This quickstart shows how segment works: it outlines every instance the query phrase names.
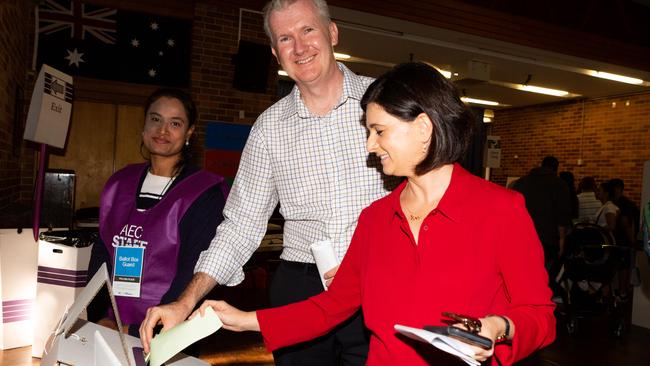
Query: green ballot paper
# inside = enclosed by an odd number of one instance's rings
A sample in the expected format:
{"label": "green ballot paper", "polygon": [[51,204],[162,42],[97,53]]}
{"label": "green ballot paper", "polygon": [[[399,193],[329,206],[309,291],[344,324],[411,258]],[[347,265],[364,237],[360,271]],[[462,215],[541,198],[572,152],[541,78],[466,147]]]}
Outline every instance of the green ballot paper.
{"label": "green ballot paper", "polygon": [[205,311],[203,317],[198,315],[166,331],[159,334],[152,339],[150,346],[150,353],[146,356],[150,366],[159,366],[188,346],[197,341],[213,333],[222,327],[222,323],[212,308],[208,307]]}

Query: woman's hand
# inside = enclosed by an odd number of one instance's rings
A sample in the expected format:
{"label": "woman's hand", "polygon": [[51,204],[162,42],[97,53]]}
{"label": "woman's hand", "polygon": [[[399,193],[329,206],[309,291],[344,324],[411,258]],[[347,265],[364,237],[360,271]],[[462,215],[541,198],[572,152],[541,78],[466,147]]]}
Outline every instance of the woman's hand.
{"label": "woman's hand", "polygon": [[259,323],[256,316],[256,312],[244,312],[234,307],[223,301],[207,300],[189,317],[192,318],[198,314],[203,316],[206,308],[211,307],[222,321],[224,328],[233,331],[241,332],[242,331],[260,331]]}
{"label": "woman's hand", "polygon": [[[474,359],[481,362],[485,361],[493,355],[494,351],[494,344],[498,336],[505,334],[506,326],[503,318],[496,316],[489,316],[479,319],[482,325],[481,330],[478,334],[493,341],[493,347],[487,350],[470,344],[466,344],[471,347],[474,352]],[[508,339],[511,339],[514,334],[514,325],[511,320],[508,319],[510,326]],[[465,328],[460,322],[453,325],[464,330]]]}

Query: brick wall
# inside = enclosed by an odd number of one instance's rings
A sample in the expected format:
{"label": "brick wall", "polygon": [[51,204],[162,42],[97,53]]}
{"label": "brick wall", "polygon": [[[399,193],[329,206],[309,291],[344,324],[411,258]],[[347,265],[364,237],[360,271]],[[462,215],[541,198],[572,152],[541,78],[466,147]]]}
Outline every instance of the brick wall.
{"label": "brick wall", "polygon": [[[626,194],[640,203],[643,163],[650,158],[650,93],[579,101],[497,111],[490,133],[501,137],[502,157],[501,168],[492,170],[492,180],[504,185],[508,176],[522,176],[533,167],[538,166],[545,155],[555,155],[560,161],[560,171],[567,170],[574,174],[577,182],[584,176],[594,176],[598,182],[617,177],[624,180]],[[582,165],[578,165],[578,158],[583,160]]]}
{"label": "brick wall", "polygon": [[[198,142],[195,146],[203,147],[205,123],[209,121],[216,121],[246,124],[252,124],[260,113],[276,101],[277,64],[274,60],[269,67],[267,93],[240,92],[232,87],[235,67],[231,59],[238,49],[239,8],[234,5],[220,2],[197,2],[195,6],[195,14],[193,30],[192,61],[192,93],[199,110],[199,121],[196,132]],[[262,15],[254,12],[244,11],[242,15],[241,28],[241,39],[259,43],[268,44],[268,39],[264,33]],[[203,152],[200,147],[194,154],[202,162]],[[244,117],[240,117],[241,112]]]}
{"label": "brick wall", "polygon": [[22,139],[23,119],[26,115],[25,104],[16,104],[16,98],[26,100],[31,92],[26,84],[27,72],[31,62],[30,58],[31,39],[29,35],[33,27],[33,23],[29,20],[33,11],[32,3],[24,0],[7,0],[0,3],[0,210],[14,210],[15,205],[21,203],[28,205],[31,198],[32,181],[34,162],[33,146],[26,146]]}

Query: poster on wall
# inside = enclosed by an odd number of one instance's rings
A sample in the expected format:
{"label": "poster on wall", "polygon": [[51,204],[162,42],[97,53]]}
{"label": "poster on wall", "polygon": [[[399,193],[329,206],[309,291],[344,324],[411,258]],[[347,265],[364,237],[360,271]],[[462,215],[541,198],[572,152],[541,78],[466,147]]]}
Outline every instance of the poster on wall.
{"label": "poster on wall", "polygon": [[205,148],[204,167],[207,170],[225,177],[231,186],[237,171],[242,152],[251,129],[251,125],[245,125],[222,122],[208,122],[206,125]]}
{"label": "poster on wall", "polygon": [[500,168],[501,153],[500,140],[500,136],[494,136],[488,135],[486,138],[486,148],[485,163],[485,167],[494,168]]}

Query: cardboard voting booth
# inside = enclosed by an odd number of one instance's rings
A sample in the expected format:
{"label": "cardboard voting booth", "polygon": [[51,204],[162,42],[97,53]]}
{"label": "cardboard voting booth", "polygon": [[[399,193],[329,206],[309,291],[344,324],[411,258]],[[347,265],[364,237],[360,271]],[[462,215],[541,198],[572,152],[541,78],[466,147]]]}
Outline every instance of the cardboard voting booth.
{"label": "cardboard voting booth", "polygon": [[27,140],[60,148],[64,148],[72,109],[73,87],[73,81],[72,77],[44,64],[40,71],[33,91],[23,138]]}
{"label": "cardboard voting booth", "polygon": [[[107,365],[123,365],[134,366],[145,365],[144,357],[139,339],[123,333],[119,315],[105,263],[98,271],[72,305],[66,310],[51,331],[46,343],[41,362],[41,366],[51,366],[61,363],[68,365],[100,366]],[[107,286],[119,331],[116,331],[78,318],[94,297],[104,285]],[[171,366],[206,366],[210,364],[198,359],[179,353],[165,364]]]}
{"label": "cardboard voting booth", "polygon": [[[87,272],[92,246],[78,247],[56,243],[62,239],[55,234],[41,233],[38,246],[38,268],[36,288],[35,319],[33,331],[32,357],[41,357],[47,339],[52,329],[56,326],[61,314],[71,305],[84,288],[87,280]],[[80,316],[86,316],[83,312]]]}
{"label": "cardboard voting booth", "polygon": [[0,229],[0,295],[2,301],[0,308],[2,316],[0,324],[0,349],[7,349],[28,346],[32,344],[32,331],[34,322],[33,311],[36,294],[37,260],[38,252],[38,245],[34,242],[32,230]]}

